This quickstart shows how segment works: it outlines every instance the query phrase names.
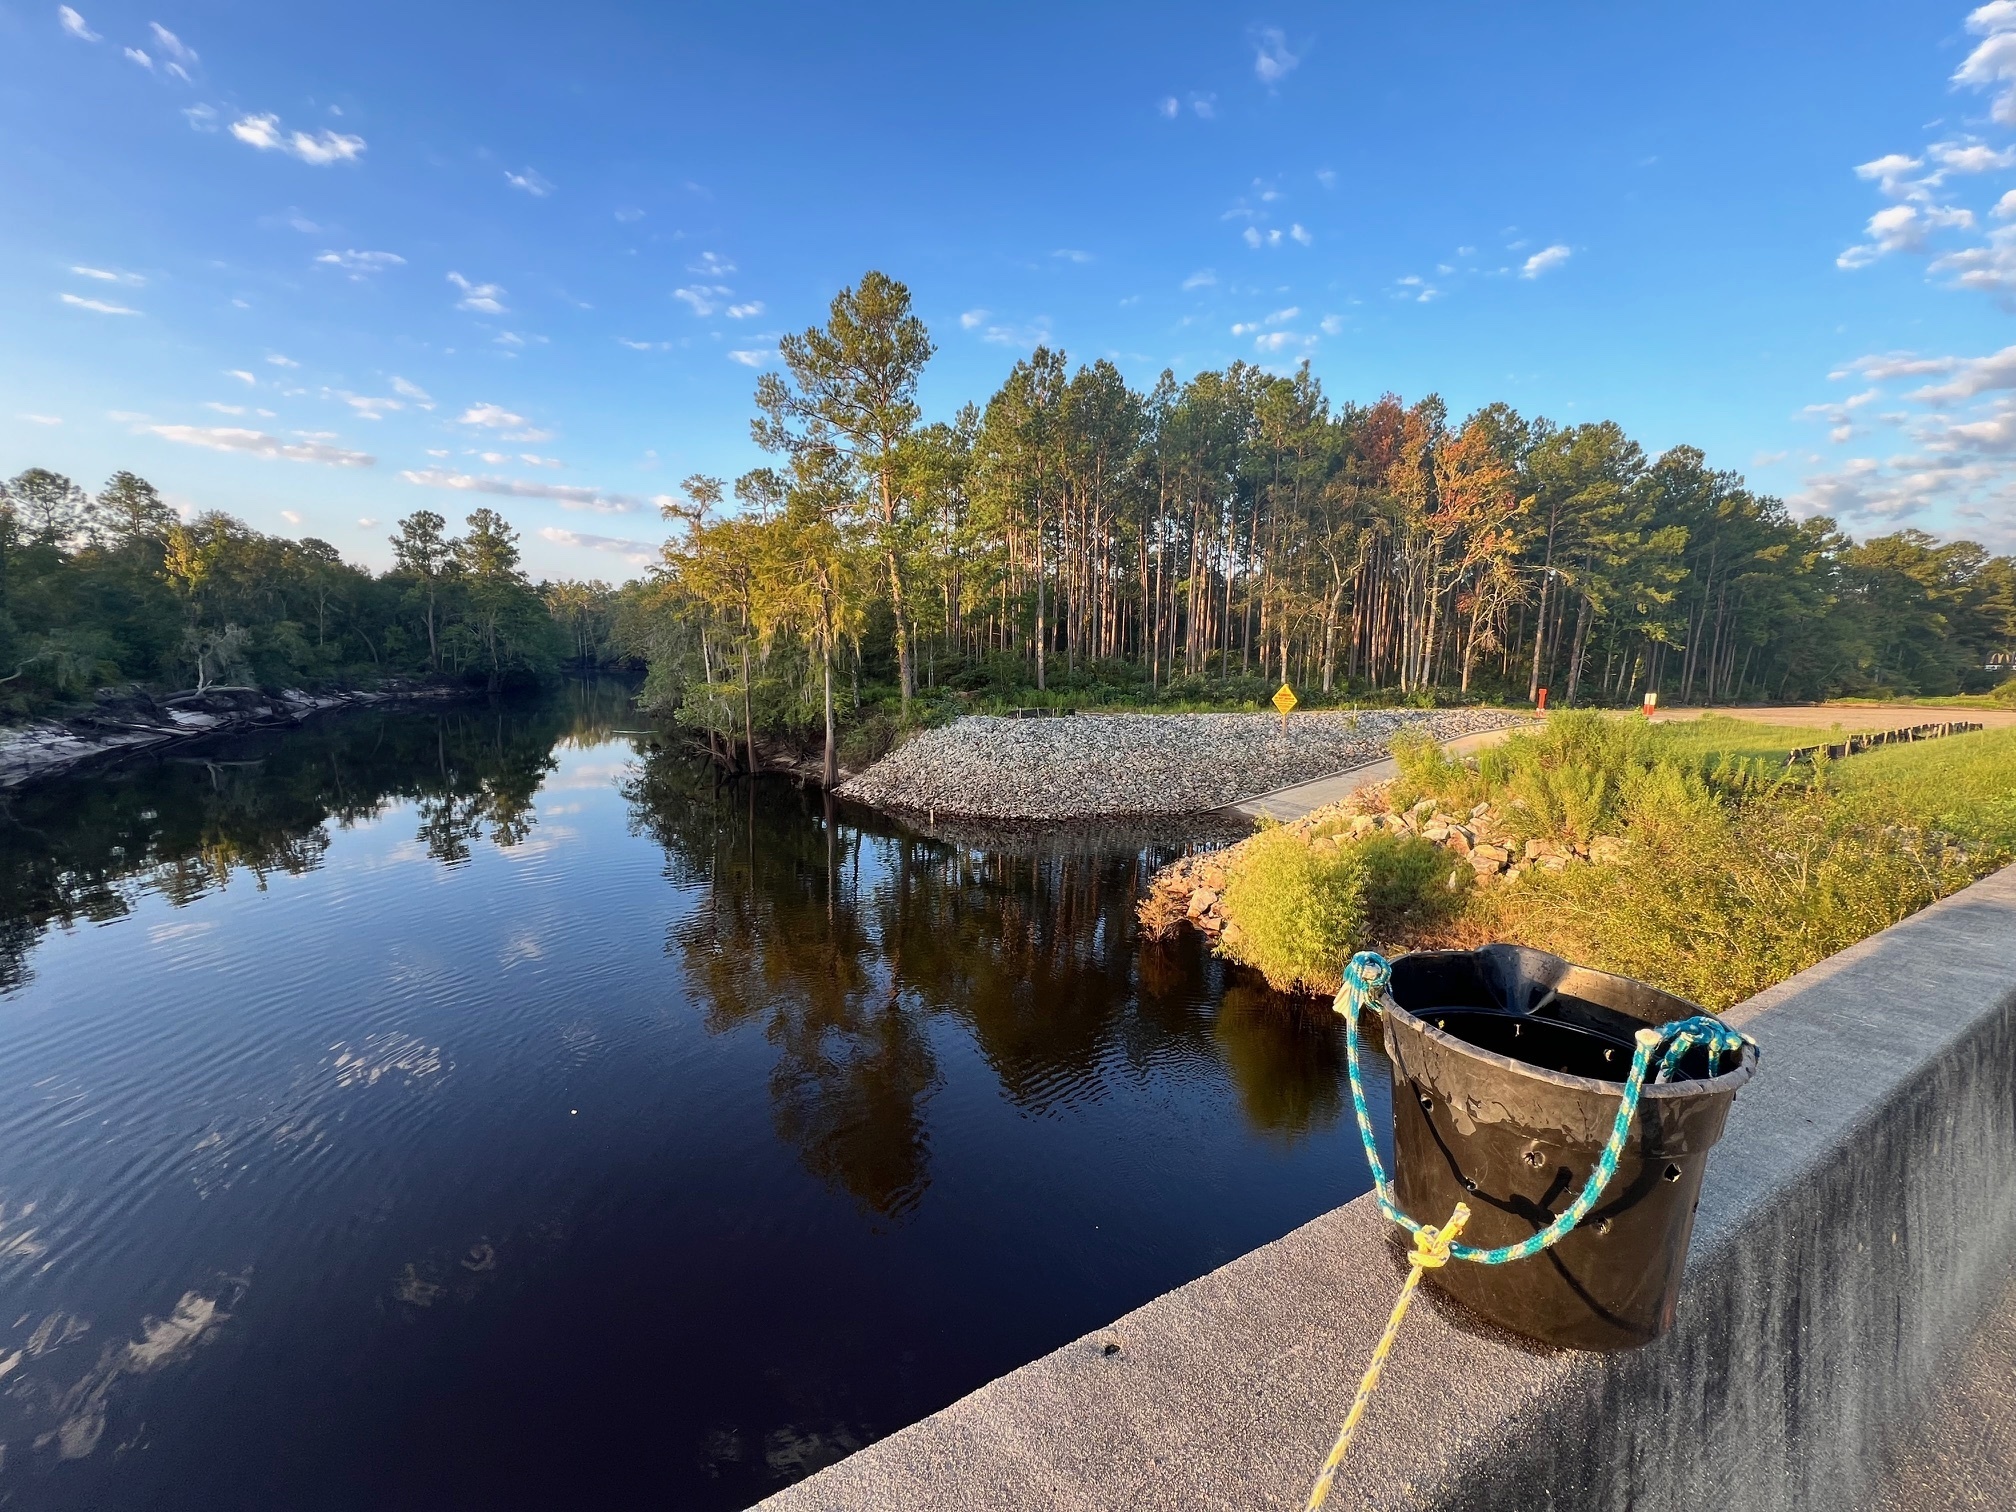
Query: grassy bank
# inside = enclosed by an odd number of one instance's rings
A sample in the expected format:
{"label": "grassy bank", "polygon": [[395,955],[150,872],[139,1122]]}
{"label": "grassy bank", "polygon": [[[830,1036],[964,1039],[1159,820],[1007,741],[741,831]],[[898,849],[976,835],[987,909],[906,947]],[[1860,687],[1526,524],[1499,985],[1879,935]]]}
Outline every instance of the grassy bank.
{"label": "grassy bank", "polygon": [[[1654,983],[1716,1009],[1735,1003],[2016,859],[2016,729],[1976,733],[1787,770],[1784,752],[1812,741],[1812,731],[1717,719],[1657,726],[1629,717],[1566,713],[1471,760],[1450,760],[1426,742],[1398,746],[1400,777],[1369,806],[1385,815],[1336,814],[1257,837],[1225,859],[1219,949],[1285,990],[1334,991],[1343,958],[1357,948],[1406,949],[1512,940]],[[1512,863],[1502,871],[1468,864],[1476,813]]]}

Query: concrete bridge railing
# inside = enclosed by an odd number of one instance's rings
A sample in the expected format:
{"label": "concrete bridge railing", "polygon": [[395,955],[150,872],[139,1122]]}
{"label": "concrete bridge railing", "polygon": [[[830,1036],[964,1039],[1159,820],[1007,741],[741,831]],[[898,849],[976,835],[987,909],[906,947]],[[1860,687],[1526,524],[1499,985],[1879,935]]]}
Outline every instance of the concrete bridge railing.
{"label": "concrete bridge railing", "polygon": [[[2016,1243],[2016,868],[2009,868],[1757,997],[1728,1015],[1761,1041],[1764,1062],[1710,1161],[1676,1330],[1647,1349],[1610,1356],[1542,1349],[1483,1328],[1440,1302],[1414,1308],[1332,1507],[1767,1512],[1851,1508],[1873,1492],[1889,1446],[1917,1422],[1933,1380],[2008,1286]],[[772,1512],[1165,1508],[1297,1508],[1336,1428],[1405,1270],[1388,1227],[1362,1198],[1036,1361],[768,1500]]]}

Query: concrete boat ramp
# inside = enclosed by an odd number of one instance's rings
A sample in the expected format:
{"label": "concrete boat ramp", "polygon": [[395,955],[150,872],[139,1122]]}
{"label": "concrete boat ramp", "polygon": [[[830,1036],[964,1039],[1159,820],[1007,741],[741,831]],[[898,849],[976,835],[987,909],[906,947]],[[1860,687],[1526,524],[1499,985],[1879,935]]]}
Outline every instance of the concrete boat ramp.
{"label": "concrete boat ramp", "polygon": [[[1329,776],[1285,787],[1229,806],[1226,812],[1239,814],[1256,821],[1266,819],[1285,822],[1302,817],[1316,809],[1342,801],[1360,789],[1392,779],[1399,774],[1396,761],[1390,756]],[[1519,726],[1513,726],[1460,737],[1443,744],[1445,754],[1466,755],[1501,742]]]}

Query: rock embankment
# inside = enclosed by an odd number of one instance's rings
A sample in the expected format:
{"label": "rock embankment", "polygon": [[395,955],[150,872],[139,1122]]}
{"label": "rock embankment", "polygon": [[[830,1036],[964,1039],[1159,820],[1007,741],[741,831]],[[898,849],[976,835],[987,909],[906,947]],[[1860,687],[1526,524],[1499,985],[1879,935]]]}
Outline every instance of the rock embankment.
{"label": "rock embankment", "polygon": [[252,729],[294,724],[311,714],[330,709],[420,697],[451,696],[457,689],[402,685],[375,689],[322,693],[288,690],[270,694],[255,688],[219,687],[154,699],[137,690],[103,694],[94,710],[62,720],[40,720],[0,728],[0,790],[62,774],[88,763],[153,750],[192,739]]}
{"label": "rock embankment", "polygon": [[[1488,802],[1451,813],[1431,798],[1400,811],[1391,807],[1391,780],[1364,787],[1349,797],[1279,827],[1314,848],[1332,850],[1379,833],[1415,836],[1446,851],[1455,862],[1466,865],[1477,886],[1516,884],[1524,874],[1536,870],[1557,872],[1577,863],[1607,864],[1623,857],[1626,842],[1618,836],[1594,834],[1587,843],[1520,837],[1515,819]],[[1214,938],[1232,926],[1223,914],[1222,901],[1228,878],[1248,840],[1221,849],[1197,852],[1169,864],[1156,874],[1136,913],[1150,938],[1164,938],[1185,923]],[[1460,884],[1462,871],[1452,867],[1451,886]]]}
{"label": "rock embankment", "polygon": [[836,790],[840,796],[884,809],[980,819],[1032,821],[1201,813],[1377,760],[1387,754],[1395,732],[1409,728],[1442,740],[1520,722],[1520,716],[1502,710],[1467,709],[1297,713],[1283,732],[1277,716],[1256,714],[1087,714],[1030,721],[969,715],[943,728],[924,732]]}

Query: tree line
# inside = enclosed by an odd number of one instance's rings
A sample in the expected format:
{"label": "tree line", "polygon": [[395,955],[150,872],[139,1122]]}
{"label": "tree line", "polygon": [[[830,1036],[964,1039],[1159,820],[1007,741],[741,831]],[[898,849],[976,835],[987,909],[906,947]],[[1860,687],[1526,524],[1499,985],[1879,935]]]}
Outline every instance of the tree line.
{"label": "tree line", "polygon": [[1494,403],[1456,421],[1438,397],[1333,403],[1305,363],[1285,376],[1242,363],[1137,390],[1105,359],[1071,368],[1063,352],[1038,346],[985,402],[927,423],[916,394],[934,345],[903,284],[873,271],[834,298],[827,322],[781,341],[782,370],[760,377],[750,433],[774,461],[735,480],[688,478],[661,569],[628,596],[632,647],[651,662],[654,691],[728,746],[738,723],[755,762],[753,701],[768,691],[773,721],[797,711],[822,734],[831,779],[836,719],[860,705],[859,679],[881,673],[905,716],[921,687],[1119,688],[1133,696],[1207,695],[1230,680],[1288,681],[1308,695],[1534,699],[1544,686],[1556,703],[1627,704],[1654,690],[1669,704],[1809,699],[1844,693],[1946,694],[1993,686],[2016,645],[2016,559],[1908,529],[1858,543],[1825,518],[1801,518],[1687,445],[1651,457],[1613,421],[1561,425]]}
{"label": "tree line", "polygon": [[327,541],[269,536],[222,512],[206,511],[184,521],[146,480],[122,470],[94,495],[58,473],[31,467],[0,487],[0,695],[19,713],[122,684],[198,688],[237,683],[269,687],[372,684],[391,678],[459,681],[495,689],[544,679],[568,664],[594,666],[619,656],[610,637],[618,594],[601,583],[532,583],[521,568],[517,533],[500,513],[479,507],[455,536],[442,515],[420,509],[397,523],[391,570],[378,574],[347,561]]}

